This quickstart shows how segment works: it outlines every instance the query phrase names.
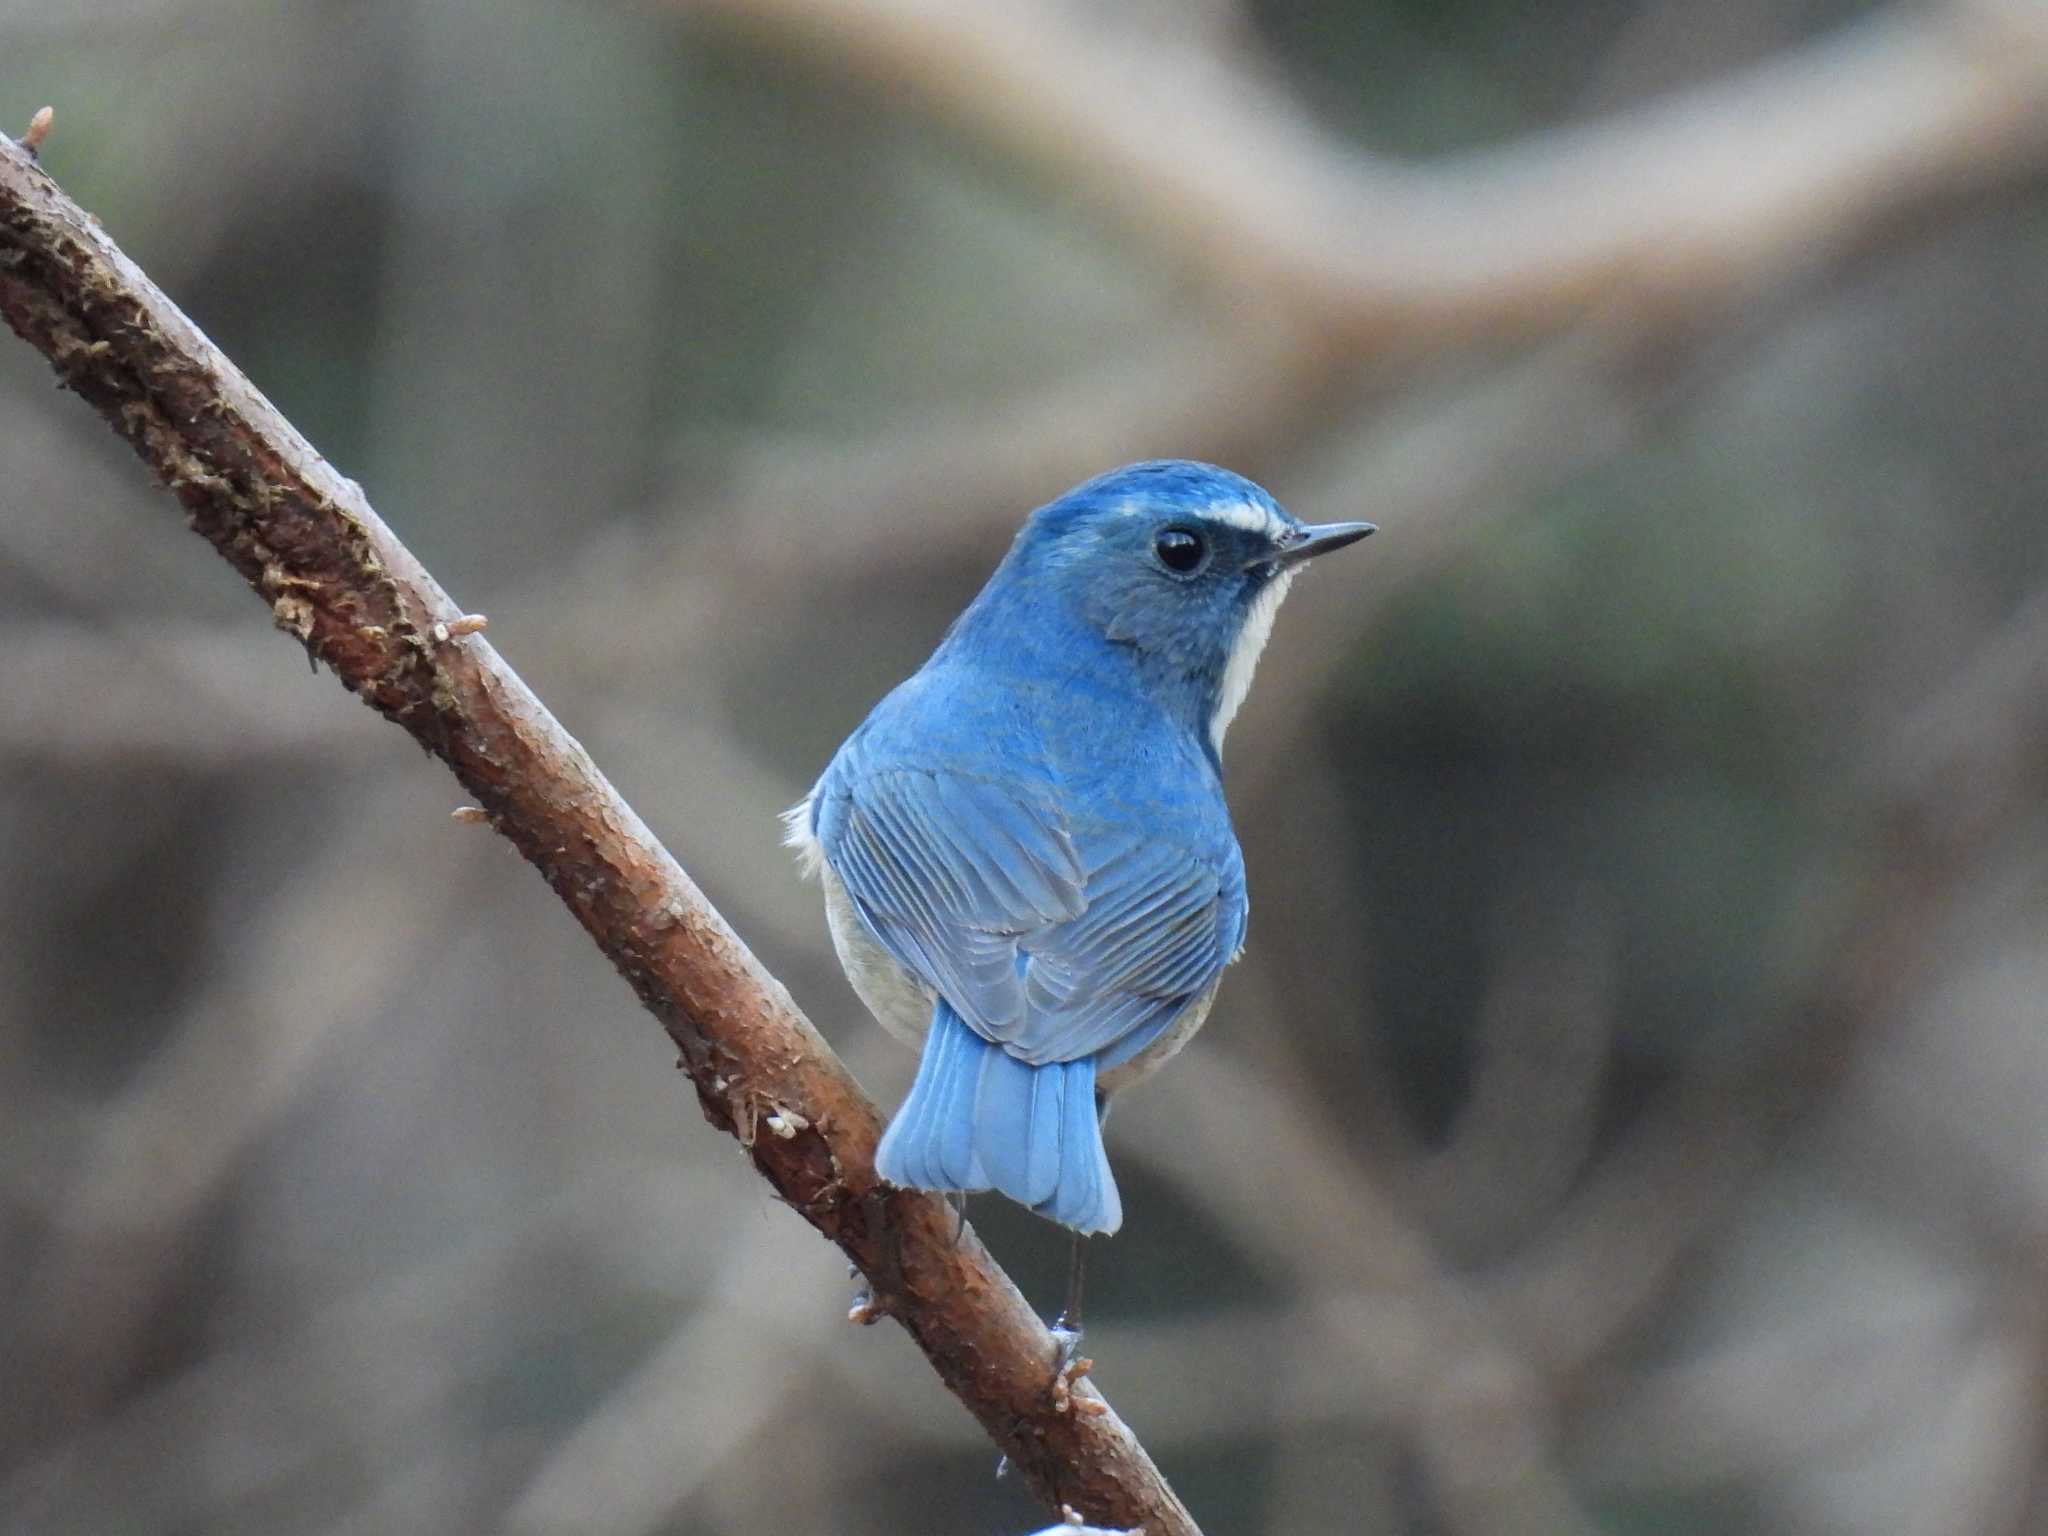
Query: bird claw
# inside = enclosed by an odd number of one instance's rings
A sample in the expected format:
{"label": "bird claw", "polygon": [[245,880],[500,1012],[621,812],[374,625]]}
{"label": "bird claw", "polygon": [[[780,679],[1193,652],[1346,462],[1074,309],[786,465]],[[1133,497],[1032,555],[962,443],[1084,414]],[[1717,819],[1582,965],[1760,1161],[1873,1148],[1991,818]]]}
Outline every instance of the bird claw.
{"label": "bird claw", "polygon": [[1060,1345],[1060,1353],[1051,1387],[1052,1408],[1057,1415],[1071,1413],[1081,1416],[1098,1416],[1108,1411],[1108,1405],[1098,1398],[1078,1395],[1073,1387],[1088,1375],[1095,1363],[1092,1359],[1078,1354],[1080,1333],[1056,1328],[1053,1335]]}
{"label": "bird claw", "polygon": [[863,1284],[856,1291],[847,1315],[847,1322],[870,1327],[890,1314],[890,1308],[886,1301],[878,1298],[870,1285]]}

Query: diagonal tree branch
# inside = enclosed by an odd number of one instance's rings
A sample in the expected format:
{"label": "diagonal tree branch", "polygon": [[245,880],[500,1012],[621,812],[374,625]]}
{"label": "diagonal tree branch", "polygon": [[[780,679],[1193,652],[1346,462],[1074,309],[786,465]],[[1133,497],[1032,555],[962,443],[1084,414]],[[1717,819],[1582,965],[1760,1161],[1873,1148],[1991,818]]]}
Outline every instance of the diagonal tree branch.
{"label": "diagonal tree branch", "polygon": [[1094,1522],[1169,1536],[1197,1529],[1129,1429],[1111,1412],[1057,1411],[1052,1391],[1054,1342],[1021,1294],[970,1233],[955,1240],[951,1211],[933,1197],[880,1186],[871,1167],[879,1123],[873,1105],[833,1052],[568,733],[482,638],[448,630],[463,613],[371,509],[358,486],[335,471],[19,146],[0,138],[0,313],[125,440],[185,507],[187,518],[270,605],[274,621],[361,698],[441,758],[574,913],[672,1037],[708,1121],[737,1138],[778,1194],[845,1252],[954,1392],[1052,1509],[1070,1506]]}

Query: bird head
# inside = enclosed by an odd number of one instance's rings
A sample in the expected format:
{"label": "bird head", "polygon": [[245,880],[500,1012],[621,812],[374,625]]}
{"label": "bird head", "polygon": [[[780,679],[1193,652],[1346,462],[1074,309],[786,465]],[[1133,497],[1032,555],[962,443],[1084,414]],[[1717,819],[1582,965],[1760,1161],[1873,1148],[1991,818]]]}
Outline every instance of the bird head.
{"label": "bird head", "polygon": [[1302,524],[1249,479],[1214,466],[1180,459],[1135,463],[1088,481],[1036,511],[1026,523],[992,588],[1005,582],[1038,601],[1055,600],[1080,627],[1126,657],[1161,704],[1187,715],[1216,750],[1246,691],[1280,602],[1306,560],[1357,541],[1375,530],[1370,523]]}

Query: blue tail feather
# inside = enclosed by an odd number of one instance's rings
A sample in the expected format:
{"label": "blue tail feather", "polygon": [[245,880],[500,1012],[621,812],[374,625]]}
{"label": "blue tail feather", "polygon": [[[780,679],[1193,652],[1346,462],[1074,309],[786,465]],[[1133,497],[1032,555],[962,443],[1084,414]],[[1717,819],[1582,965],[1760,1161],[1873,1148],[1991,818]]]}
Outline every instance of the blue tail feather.
{"label": "blue tail feather", "polygon": [[1087,1058],[1084,1073],[1068,1066],[1062,1084],[1061,1147],[1059,1158],[1063,1176],[1051,1200],[1035,1209],[1052,1219],[1085,1232],[1115,1232],[1122,1220],[1120,1197],[1108,1164],[1101,1134],[1101,1122],[1094,1090],[1095,1060]]}
{"label": "blue tail feather", "polygon": [[[974,1151],[973,1112],[980,1069],[980,1041],[942,1002],[926,1040],[923,1056],[909,1095],[883,1137],[876,1154],[877,1171],[891,1183],[916,1188],[979,1190],[990,1186]],[[941,1027],[950,1018],[953,1027]]]}
{"label": "blue tail feather", "polygon": [[975,1033],[943,999],[937,1003],[916,1080],[876,1151],[877,1171],[889,1182],[907,1187],[952,1190],[995,1189],[1057,1222],[1087,1232],[1114,1232],[1122,1219],[1120,1201],[1102,1144],[1094,1092],[1095,1058],[1032,1066]]}
{"label": "blue tail feather", "polygon": [[993,1186],[1020,1203],[1034,1208],[1053,1198],[1058,1188],[1063,1150],[1061,1132],[1063,1068],[1041,1069],[992,1047],[983,1065],[975,1107],[975,1135]]}

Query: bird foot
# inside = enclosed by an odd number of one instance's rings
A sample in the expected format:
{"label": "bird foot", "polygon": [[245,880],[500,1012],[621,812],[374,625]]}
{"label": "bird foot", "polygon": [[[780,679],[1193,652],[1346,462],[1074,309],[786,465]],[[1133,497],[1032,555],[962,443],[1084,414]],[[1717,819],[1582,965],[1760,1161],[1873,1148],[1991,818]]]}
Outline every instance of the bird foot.
{"label": "bird foot", "polygon": [[1083,1330],[1076,1324],[1070,1324],[1067,1312],[1063,1312],[1047,1326],[1057,1347],[1057,1363],[1063,1366],[1076,1356],[1083,1338]]}
{"label": "bird foot", "polygon": [[1073,1387],[1088,1375],[1096,1362],[1078,1353],[1081,1336],[1079,1331],[1067,1329],[1056,1324],[1052,1331],[1059,1348],[1051,1391],[1052,1405],[1054,1413],[1096,1416],[1108,1412],[1108,1405],[1098,1398],[1078,1395]]}
{"label": "bird foot", "polygon": [[[856,1289],[847,1316],[848,1322],[865,1326],[871,1326],[891,1314],[891,1308],[886,1300],[877,1297],[871,1284],[863,1282]],[[850,1269],[850,1275],[858,1277],[859,1271]]]}

